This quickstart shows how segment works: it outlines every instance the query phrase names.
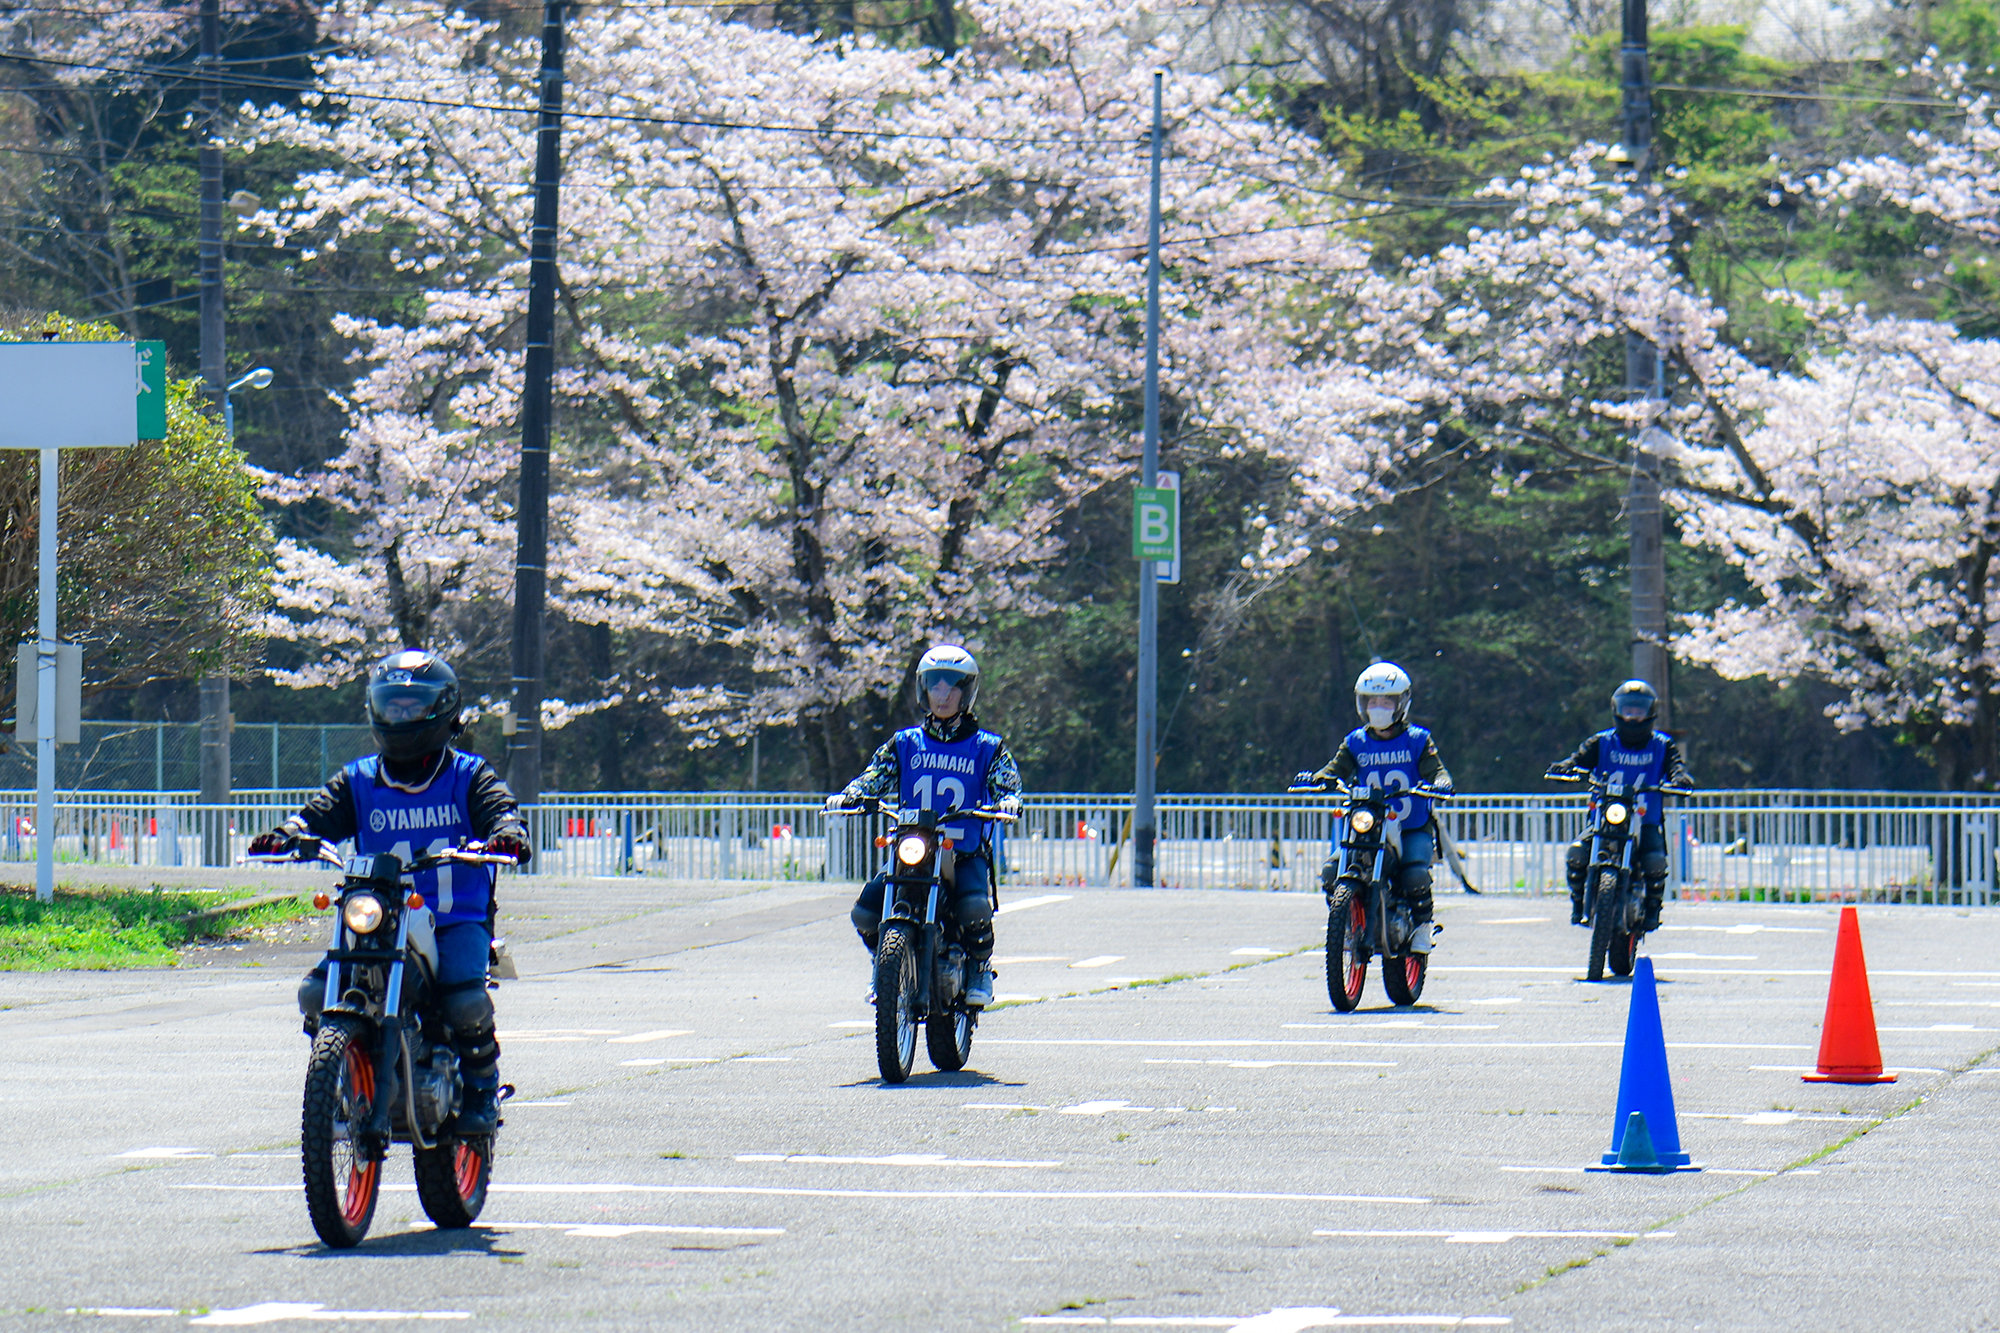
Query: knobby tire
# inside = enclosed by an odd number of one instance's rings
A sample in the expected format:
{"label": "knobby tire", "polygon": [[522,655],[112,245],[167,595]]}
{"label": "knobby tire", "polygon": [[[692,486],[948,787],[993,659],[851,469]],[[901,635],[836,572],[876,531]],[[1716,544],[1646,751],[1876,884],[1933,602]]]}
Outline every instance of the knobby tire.
{"label": "knobby tire", "polygon": [[904,927],[892,926],[882,929],[877,950],[875,975],[876,1005],[875,1032],[879,1074],[886,1083],[897,1084],[907,1080],[914,1066],[917,1020],[914,1013],[917,1000],[915,942]]}
{"label": "knobby tire", "polygon": [[375,1093],[373,1054],[363,1025],[336,1017],[323,1021],[310,1053],[303,1101],[301,1142],[303,1177],[309,1216],[316,1232],[327,1246],[341,1250],[358,1245],[368,1232],[379,1196],[382,1162],[367,1160],[353,1138],[356,1127],[366,1123],[373,1110]]}
{"label": "knobby tire", "polygon": [[1598,876],[1587,978],[1591,982],[1602,981],[1606,963],[1610,955],[1614,938],[1620,931],[1625,908],[1616,873],[1607,870]]}
{"label": "knobby tire", "polygon": [[1365,910],[1360,897],[1360,887],[1351,881],[1340,881],[1330,896],[1326,951],[1326,977],[1329,1000],[1336,1012],[1351,1012],[1359,1003],[1365,984],[1367,956],[1365,941]]}
{"label": "knobby tire", "polygon": [[444,1132],[434,1148],[414,1150],[417,1192],[424,1211],[440,1230],[469,1227],[482,1212],[490,1182],[494,1140],[492,1135],[463,1138]]}
{"label": "knobby tire", "polygon": [[[1416,1004],[1421,995],[1427,973],[1428,955],[1412,953],[1406,955],[1384,958],[1382,965],[1382,976],[1385,989],[1393,1004],[1401,1007]],[[1426,922],[1421,928],[1429,929]]]}

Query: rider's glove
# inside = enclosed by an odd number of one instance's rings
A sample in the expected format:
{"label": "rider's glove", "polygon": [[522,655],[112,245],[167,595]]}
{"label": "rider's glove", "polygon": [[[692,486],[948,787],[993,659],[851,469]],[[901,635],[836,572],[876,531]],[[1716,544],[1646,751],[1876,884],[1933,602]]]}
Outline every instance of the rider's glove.
{"label": "rider's glove", "polygon": [[1009,794],[1003,797],[995,803],[994,807],[998,813],[1018,818],[1022,811],[1022,802],[1018,796]]}
{"label": "rider's glove", "polygon": [[1295,774],[1290,785],[1297,787],[1316,786],[1316,776],[1313,772],[1301,771]]}
{"label": "rider's glove", "polygon": [[512,857],[517,865],[525,865],[532,859],[533,850],[526,840],[516,834],[503,832],[486,840],[485,849],[488,854]]}
{"label": "rider's glove", "polygon": [[281,827],[254,836],[248,846],[248,854],[256,856],[268,856],[282,854],[291,848],[295,835],[287,828]]}
{"label": "rider's glove", "polygon": [[828,796],[822,807],[824,813],[841,813],[856,809],[856,803],[843,791]]}

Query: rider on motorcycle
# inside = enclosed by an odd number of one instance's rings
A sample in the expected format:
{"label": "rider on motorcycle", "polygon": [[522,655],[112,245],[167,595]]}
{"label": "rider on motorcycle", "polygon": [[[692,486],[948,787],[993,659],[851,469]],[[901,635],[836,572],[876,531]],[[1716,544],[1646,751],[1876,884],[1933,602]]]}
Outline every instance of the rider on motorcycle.
{"label": "rider on motorcycle", "polygon": [[[865,771],[824,803],[829,812],[855,809],[864,798],[895,795],[902,808],[938,809],[987,807],[1018,815],[1022,782],[1017,767],[999,734],[979,728],[972,711],[978,693],[979,667],[973,655],[960,645],[936,645],[924,653],[917,666],[918,702],[924,713],[919,724],[899,731],[878,749]],[[941,826],[955,842],[955,899],[952,912],[969,964],[965,1003],[978,1008],[992,1003],[991,953],[994,948],[991,834],[987,822],[971,819],[962,824]],[[851,911],[851,919],[872,959],[875,952],[890,866],[866,883]]]}
{"label": "rider on motorcycle", "polygon": [[[1613,726],[1588,737],[1572,755],[1552,766],[1550,771],[1607,778],[1622,774],[1627,792],[1639,785],[1682,787],[1692,785],[1676,740],[1654,728],[1659,695],[1645,680],[1629,679],[1616,688],[1612,697]],[[1661,799],[1648,799],[1636,852],[1645,887],[1643,930],[1649,933],[1659,928],[1668,864]],[[1586,925],[1584,910],[1585,883],[1590,857],[1589,834],[1567,849],[1566,866],[1572,905],[1572,924]]]}
{"label": "rider on motorcycle", "polygon": [[[1365,724],[1346,735],[1330,762],[1315,773],[1297,775],[1297,786],[1322,785],[1335,780],[1347,783],[1358,781],[1396,793],[1421,784],[1447,794],[1453,786],[1430,731],[1407,721],[1412,689],[1411,677],[1393,662],[1377,662],[1366,669],[1355,682],[1355,707]],[[1436,827],[1431,818],[1431,802],[1420,795],[1391,799],[1389,820],[1401,833],[1396,889],[1413,908],[1412,921],[1420,927],[1433,918],[1432,865],[1436,852]],[[1322,873],[1324,889],[1331,893],[1339,871],[1338,853],[1327,861]],[[1413,950],[1429,953],[1432,931],[1413,931]]]}
{"label": "rider on motorcycle", "polygon": [[[281,853],[302,835],[334,843],[352,838],[358,854],[390,854],[405,862],[477,838],[491,852],[527,862],[532,852],[514,794],[485,759],[451,748],[462,729],[458,680],[448,664],[426,651],[410,650],[391,655],[371,670],[366,710],[379,753],[350,762],[284,824],[251,840],[249,851],[259,856]],[[456,1122],[460,1134],[490,1134],[497,1124],[498,1051],[493,1004],[487,992],[487,972],[496,911],[492,866],[446,865],[417,874],[412,882],[435,914],[440,1014],[452,1031],[465,1083],[465,1102]],[[324,962],[299,985],[298,1000],[309,1033],[316,1030],[326,982]]]}

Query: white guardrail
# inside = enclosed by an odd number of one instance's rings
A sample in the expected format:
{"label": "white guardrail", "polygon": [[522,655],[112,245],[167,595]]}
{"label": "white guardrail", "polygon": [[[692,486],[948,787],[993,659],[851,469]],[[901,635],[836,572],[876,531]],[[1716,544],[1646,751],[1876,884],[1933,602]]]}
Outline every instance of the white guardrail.
{"label": "white guardrail", "polygon": [[[2000,797],[1980,794],[1795,791],[1713,791],[1679,802],[1667,815],[1673,893],[1680,898],[1773,901],[1894,901],[1986,905],[2000,895],[1994,872],[2000,841]],[[559,876],[651,875],[674,880],[861,880],[879,864],[879,819],[824,819],[817,796],[792,793],[555,793],[527,812],[537,850],[535,873]],[[1336,821],[1326,799],[1288,796],[1164,795],[1157,802],[1156,882],[1162,887],[1315,890]],[[144,866],[222,865],[241,857],[250,837],[300,808],[311,789],[241,793],[227,805],[202,806],[190,792],[73,792],[59,798],[55,830],[57,863]],[[1565,847],[1581,833],[1585,804],[1581,794],[1459,796],[1440,815],[1474,886],[1486,893],[1540,894],[1563,890]],[[1003,882],[1010,887],[1131,884],[1130,798],[1116,795],[1033,795],[1002,843]],[[0,861],[32,861],[37,853],[33,793],[0,791]],[[1437,868],[1441,891],[1458,887],[1448,867]]]}

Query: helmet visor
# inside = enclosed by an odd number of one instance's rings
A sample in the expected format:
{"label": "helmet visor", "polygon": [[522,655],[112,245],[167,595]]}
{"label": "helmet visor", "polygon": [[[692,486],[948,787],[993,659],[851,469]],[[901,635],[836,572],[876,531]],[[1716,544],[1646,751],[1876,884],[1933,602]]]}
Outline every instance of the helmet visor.
{"label": "helmet visor", "polygon": [[920,672],[919,677],[919,687],[927,698],[937,687],[963,687],[970,673],[956,667],[936,667]]}
{"label": "helmet visor", "polygon": [[1615,715],[1618,720],[1626,722],[1646,722],[1654,710],[1651,701],[1642,696],[1628,695],[1618,699],[1615,704]]}
{"label": "helmet visor", "polygon": [[380,681],[371,686],[369,692],[370,710],[380,725],[399,726],[434,720],[442,704],[442,698],[452,688],[448,684],[419,681]]}

